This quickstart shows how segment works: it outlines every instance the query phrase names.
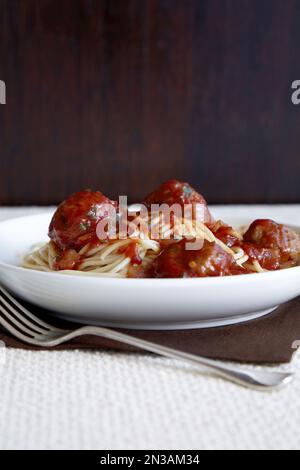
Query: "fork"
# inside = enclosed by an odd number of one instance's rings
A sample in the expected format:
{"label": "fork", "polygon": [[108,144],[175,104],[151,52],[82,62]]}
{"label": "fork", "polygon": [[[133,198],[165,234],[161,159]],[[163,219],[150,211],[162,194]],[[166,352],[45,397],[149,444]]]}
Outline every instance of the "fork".
{"label": "fork", "polygon": [[0,325],[15,337],[24,342],[35,346],[51,348],[64,343],[74,338],[86,335],[94,335],[107,338],[167,357],[182,360],[190,364],[203,366],[219,377],[249,388],[265,391],[277,389],[291,382],[294,373],[277,371],[247,370],[234,365],[191,354],[148,341],[107,328],[95,326],[85,326],[74,329],[64,329],[53,326],[40,319],[18,302],[7,290],[0,286]]}

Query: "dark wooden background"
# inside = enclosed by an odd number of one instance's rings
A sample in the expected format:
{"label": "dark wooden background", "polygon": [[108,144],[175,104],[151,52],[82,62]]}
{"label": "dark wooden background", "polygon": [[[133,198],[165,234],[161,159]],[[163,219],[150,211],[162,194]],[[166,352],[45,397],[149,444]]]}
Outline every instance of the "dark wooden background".
{"label": "dark wooden background", "polygon": [[291,104],[291,82],[300,78],[300,0],[0,0],[0,78],[7,83],[7,104],[0,106],[0,204],[45,204],[58,202],[69,193],[85,187],[98,188],[110,196],[127,193],[131,200],[138,200],[163,180],[174,177],[190,181],[212,202],[300,202],[300,108]]}

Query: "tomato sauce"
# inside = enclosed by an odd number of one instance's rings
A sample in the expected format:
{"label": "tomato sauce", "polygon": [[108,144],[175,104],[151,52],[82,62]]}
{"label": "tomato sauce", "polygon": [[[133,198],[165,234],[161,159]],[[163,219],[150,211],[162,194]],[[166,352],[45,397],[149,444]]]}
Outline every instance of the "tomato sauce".
{"label": "tomato sauce", "polygon": [[208,225],[209,229],[212,231],[216,238],[217,238],[223,242],[224,244],[230,248],[234,246],[240,246],[240,239],[237,235],[233,228],[230,226],[221,221],[218,221],[213,224]]}
{"label": "tomato sauce", "polygon": [[140,256],[138,248],[138,244],[136,241],[132,241],[129,245],[123,248],[120,248],[119,251],[120,253],[124,253],[126,258],[127,257],[130,258],[132,266],[133,265],[140,265],[142,262],[142,260]]}

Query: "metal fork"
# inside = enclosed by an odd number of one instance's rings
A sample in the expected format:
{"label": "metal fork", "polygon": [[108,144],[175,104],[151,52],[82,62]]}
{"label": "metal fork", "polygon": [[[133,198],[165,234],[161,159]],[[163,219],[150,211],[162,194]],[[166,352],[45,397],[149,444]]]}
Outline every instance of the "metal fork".
{"label": "metal fork", "polygon": [[177,350],[116,331],[106,328],[95,326],[85,326],[77,328],[73,330],[67,329],[63,329],[50,325],[33,314],[16,300],[12,296],[7,290],[0,286],[0,325],[15,337],[24,342],[35,346],[51,348],[66,342],[74,338],[85,335],[94,335],[106,338],[130,345],[167,357],[182,360],[190,364],[203,366],[218,376],[240,385],[259,390],[267,391],[277,389],[291,382],[293,374],[289,372],[253,370],[246,370],[234,365],[225,363]]}

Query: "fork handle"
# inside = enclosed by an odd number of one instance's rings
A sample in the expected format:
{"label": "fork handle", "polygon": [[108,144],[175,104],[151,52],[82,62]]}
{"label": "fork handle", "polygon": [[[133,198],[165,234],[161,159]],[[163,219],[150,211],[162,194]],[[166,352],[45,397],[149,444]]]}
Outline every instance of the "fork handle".
{"label": "fork handle", "polygon": [[250,388],[262,390],[272,390],[287,384],[292,380],[293,374],[288,372],[252,370],[245,370],[235,365],[225,363],[207,358],[202,356],[198,356],[135,337],[108,328],[93,326],[85,326],[66,334],[62,339],[54,339],[47,343],[48,346],[55,346],[61,343],[83,335],[94,335],[103,337],[123,343],[170,358],[182,360],[193,365],[200,365],[205,367],[219,376],[237,384]]}

